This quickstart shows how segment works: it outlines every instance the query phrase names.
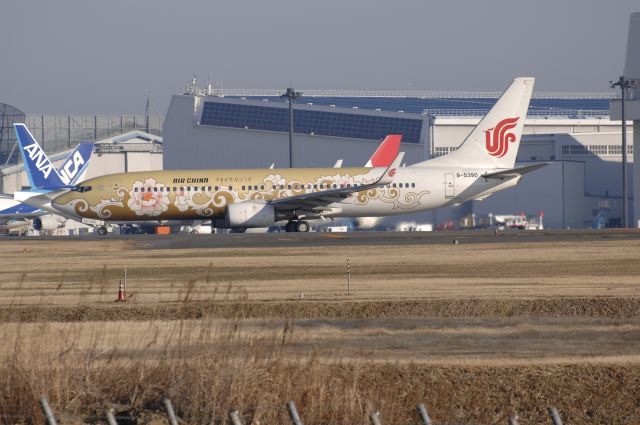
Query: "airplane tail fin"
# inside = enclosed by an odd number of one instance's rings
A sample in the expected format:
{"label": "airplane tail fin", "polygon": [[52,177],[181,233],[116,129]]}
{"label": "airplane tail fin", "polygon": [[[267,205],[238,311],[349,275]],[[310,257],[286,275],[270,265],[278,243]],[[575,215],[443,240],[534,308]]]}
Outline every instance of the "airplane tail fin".
{"label": "airplane tail fin", "polygon": [[64,184],[73,185],[81,179],[89,163],[93,150],[93,143],[89,142],[83,142],[78,144],[65,161],[58,169],[58,173]]}
{"label": "airplane tail fin", "polygon": [[510,169],[514,167],[521,138],[523,128],[534,84],[534,78],[523,78],[515,79],[492,108],[472,131],[456,151],[434,159],[454,165],[489,168],[501,168]]}
{"label": "airplane tail fin", "polygon": [[386,137],[374,153],[364,167],[385,167],[392,163],[398,154],[402,135],[387,135]]}
{"label": "airplane tail fin", "polygon": [[60,187],[65,185],[60,176],[45,153],[35,140],[25,125],[17,122],[14,126],[20,150],[32,189],[45,189],[55,187]]}

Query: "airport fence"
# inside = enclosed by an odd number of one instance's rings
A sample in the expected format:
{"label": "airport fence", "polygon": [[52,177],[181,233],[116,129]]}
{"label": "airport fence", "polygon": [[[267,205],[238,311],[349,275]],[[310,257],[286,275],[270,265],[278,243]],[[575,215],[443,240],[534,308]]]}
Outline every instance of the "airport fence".
{"label": "airport fence", "polygon": [[[118,423],[138,423],[139,419],[124,407],[117,408],[113,407],[105,407],[103,415],[95,414],[82,417],[83,422],[96,423],[106,423],[110,425],[118,425]],[[164,412],[158,412],[160,416],[164,416],[166,421],[170,425],[194,422],[187,418],[180,418],[175,409],[170,399],[164,398],[161,403]],[[215,423],[227,425],[244,425],[253,423],[251,417],[243,418],[238,410],[231,410],[226,417],[217,417]],[[44,421],[48,425],[58,425],[58,419],[49,404],[47,397],[42,397],[39,401]],[[418,404],[416,408],[416,424],[423,425],[433,425],[437,423],[431,419],[424,404]],[[288,401],[286,405],[292,425],[305,425],[298,411],[294,401]],[[0,423],[30,423],[39,421],[24,416],[12,415],[7,415],[0,413]],[[552,425],[563,425],[558,409],[551,406],[547,408]],[[384,425],[383,417],[379,411],[374,411],[369,416],[370,425]],[[519,425],[517,414],[507,418],[507,425]],[[450,423],[444,421],[440,423]]]}

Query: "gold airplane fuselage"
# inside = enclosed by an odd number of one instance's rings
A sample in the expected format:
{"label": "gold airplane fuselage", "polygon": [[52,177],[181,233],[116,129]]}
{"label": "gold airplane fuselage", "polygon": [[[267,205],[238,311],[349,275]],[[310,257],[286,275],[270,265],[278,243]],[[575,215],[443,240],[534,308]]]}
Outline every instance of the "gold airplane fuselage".
{"label": "gold airplane fuselage", "polygon": [[[360,186],[373,183],[376,178],[372,168],[298,168],[292,169],[201,170],[185,171],[151,171],[115,174],[89,179],[75,189],[54,198],[52,206],[62,212],[84,218],[117,222],[155,220],[202,220],[223,218],[228,205],[245,201],[266,202],[339,188]],[[392,184],[355,192],[325,209],[316,216],[355,216],[399,214],[429,208],[427,199],[431,193],[418,181],[418,174],[407,169],[399,169]],[[305,215],[311,219],[314,213],[307,211]]]}

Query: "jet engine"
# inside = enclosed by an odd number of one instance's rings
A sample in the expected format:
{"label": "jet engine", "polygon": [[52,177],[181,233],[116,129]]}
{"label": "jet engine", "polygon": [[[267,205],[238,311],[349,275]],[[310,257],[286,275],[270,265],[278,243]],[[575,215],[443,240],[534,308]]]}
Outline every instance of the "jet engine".
{"label": "jet engine", "polygon": [[66,219],[56,215],[51,214],[38,217],[33,219],[32,224],[33,228],[38,231],[44,230],[45,231],[52,231],[64,227],[66,223]]}
{"label": "jet engine", "polygon": [[266,227],[271,225],[280,220],[276,211],[273,206],[264,202],[252,201],[245,201],[228,205],[226,210],[225,223],[228,228],[236,228]]}

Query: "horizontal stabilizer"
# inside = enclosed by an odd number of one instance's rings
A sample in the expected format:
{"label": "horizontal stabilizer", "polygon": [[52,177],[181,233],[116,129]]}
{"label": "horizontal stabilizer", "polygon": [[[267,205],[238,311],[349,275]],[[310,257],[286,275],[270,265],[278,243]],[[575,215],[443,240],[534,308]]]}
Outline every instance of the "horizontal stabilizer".
{"label": "horizontal stabilizer", "polygon": [[486,179],[506,179],[523,175],[541,168],[551,164],[550,162],[544,162],[527,166],[505,170],[503,170],[491,173],[483,174],[482,177]]}

